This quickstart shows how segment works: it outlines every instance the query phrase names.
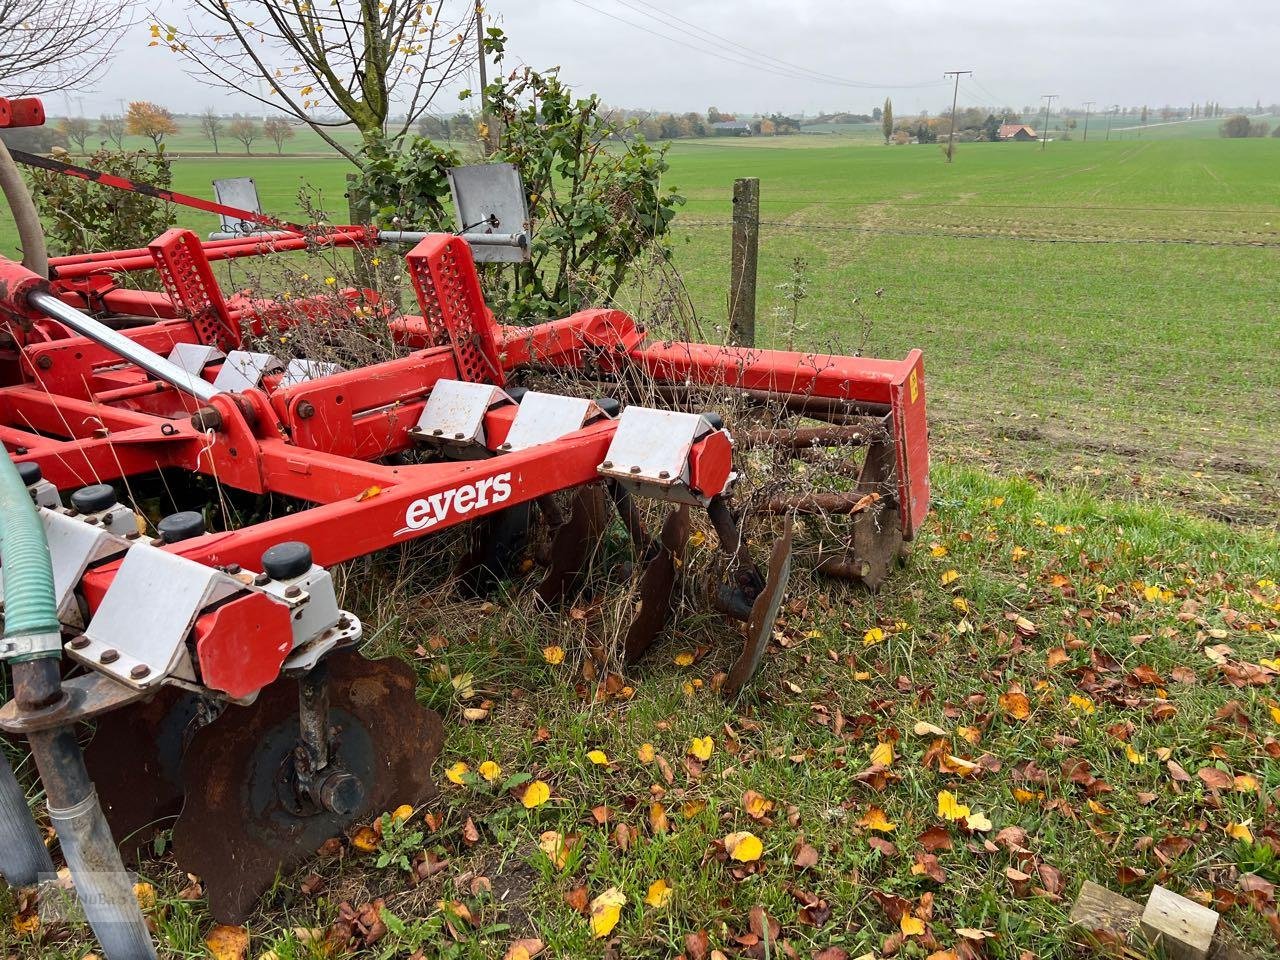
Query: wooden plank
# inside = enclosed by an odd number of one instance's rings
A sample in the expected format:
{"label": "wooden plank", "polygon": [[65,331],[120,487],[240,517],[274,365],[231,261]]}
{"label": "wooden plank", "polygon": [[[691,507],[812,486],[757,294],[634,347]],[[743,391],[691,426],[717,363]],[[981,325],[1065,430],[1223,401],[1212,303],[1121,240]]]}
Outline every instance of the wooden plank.
{"label": "wooden plank", "polygon": [[1139,924],[1143,911],[1142,906],[1108,889],[1090,881],[1085,881],[1071,910],[1070,921],[1091,942],[1100,946],[1113,946],[1126,944]]}
{"label": "wooden plank", "polygon": [[1168,960],[1207,960],[1219,918],[1218,913],[1156,884],[1142,914],[1141,925],[1151,943],[1162,948]]}

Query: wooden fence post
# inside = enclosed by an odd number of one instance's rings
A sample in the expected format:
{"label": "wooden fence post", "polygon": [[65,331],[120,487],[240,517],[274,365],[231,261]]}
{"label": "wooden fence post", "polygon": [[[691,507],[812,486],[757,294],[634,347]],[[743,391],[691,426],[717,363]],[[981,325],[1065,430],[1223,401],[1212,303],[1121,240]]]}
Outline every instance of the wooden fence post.
{"label": "wooden fence post", "polygon": [[731,256],[731,273],[729,299],[730,342],[738,345],[756,346],[756,296],[759,226],[760,184],[758,178],[739,178],[734,181]]}

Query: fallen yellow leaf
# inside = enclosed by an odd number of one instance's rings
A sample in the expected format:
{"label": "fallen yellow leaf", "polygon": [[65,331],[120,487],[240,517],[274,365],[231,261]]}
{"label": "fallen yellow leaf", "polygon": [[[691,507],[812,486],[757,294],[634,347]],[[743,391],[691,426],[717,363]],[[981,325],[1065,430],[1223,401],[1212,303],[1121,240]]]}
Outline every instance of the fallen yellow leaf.
{"label": "fallen yellow leaf", "polygon": [[1144,756],[1139,752],[1130,744],[1126,744],[1125,750],[1126,756],[1130,763],[1136,765],[1140,765],[1146,763]]}
{"label": "fallen yellow leaf", "polygon": [[982,812],[975,812],[965,817],[966,826],[971,830],[986,832],[992,829],[992,823]]}
{"label": "fallen yellow leaf", "polygon": [[686,667],[692,665],[695,658],[692,652],[685,651],[676,654],[673,659],[676,666]]}
{"label": "fallen yellow leaf", "polygon": [[502,774],[502,769],[499,764],[491,760],[486,760],[478,767],[478,772],[487,782],[492,783],[498,780]]}
{"label": "fallen yellow leaf", "polygon": [[879,764],[888,767],[894,762],[894,753],[892,744],[889,742],[880,742],[871,752],[870,760],[874,764]]}
{"label": "fallen yellow leaf", "polygon": [[522,797],[522,804],[527,809],[533,809],[540,806],[548,801],[550,797],[550,786],[541,780],[534,780],[528,784]]}
{"label": "fallen yellow leaf", "polygon": [[556,645],[550,645],[542,649],[542,654],[545,661],[550,664],[555,665],[561,664],[565,658],[565,652],[562,646]]}
{"label": "fallen yellow leaf", "polygon": [[1079,711],[1086,714],[1093,714],[1096,708],[1092,700],[1085,696],[1078,694],[1071,694],[1068,699],[1072,706]]}
{"label": "fallen yellow leaf", "polygon": [[960,573],[954,569],[949,569],[940,576],[940,581],[943,586],[947,586],[959,579]]}
{"label": "fallen yellow leaf", "polygon": [[596,749],[588,752],[587,757],[590,762],[596,765],[609,765],[609,758],[602,750]]}
{"label": "fallen yellow leaf", "polygon": [[956,596],[952,599],[951,604],[954,609],[959,612],[965,614],[969,613],[970,609],[968,601],[963,597]]}
{"label": "fallen yellow leaf", "polygon": [[556,831],[546,831],[540,835],[539,847],[557,869],[563,869],[566,865],[572,844],[566,837]]}
{"label": "fallen yellow leaf", "polygon": [[449,780],[457,785],[462,785],[464,775],[471,771],[468,764],[462,761],[458,761],[446,769],[446,775]]}
{"label": "fallen yellow leaf", "polygon": [[205,943],[213,960],[243,960],[248,950],[249,934],[244,926],[220,925],[214,927],[206,938]]}
{"label": "fallen yellow leaf", "polygon": [[397,807],[391,814],[393,820],[398,823],[402,823],[407,821],[413,817],[414,809],[411,805],[404,804]]}
{"label": "fallen yellow leaf", "polygon": [[133,884],[133,893],[140,907],[144,912],[151,910],[155,906],[157,898],[155,889],[153,885],[149,883],[140,881]]}
{"label": "fallen yellow leaf", "polygon": [[748,790],[743,794],[742,803],[745,810],[753,819],[761,819],[774,809],[774,803],[759,793],[753,790]]}
{"label": "fallen yellow leaf", "polygon": [[959,803],[955,795],[950,791],[939,791],[937,798],[937,811],[938,815],[951,820],[961,820],[969,817],[970,811],[968,807]]}
{"label": "fallen yellow leaf", "polygon": [[714,750],[714,744],[713,740],[710,736],[692,738],[689,747],[688,752],[699,760],[704,761],[709,760]]}
{"label": "fallen yellow leaf", "polygon": [[931,555],[936,558],[941,558],[947,556],[949,552],[948,548],[941,544],[936,543],[931,546],[930,551]]}
{"label": "fallen yellow leaf", "polygon": [[1025,693],[1017,689],[1011,689],[999,695],[998,701],[1001,708],[1007,715],[1017,720],[1025,720],[1030,716],[1031,708],[1029,700]]}
{"label": "fallen yellow leaf", "polygon": [[872,627],[865,632],[863,637],[864,645],[872,645],[883,641],[885,637],[884,630],[879,627]]}
{"label": "fallen yellow leaf", "polygon": [[1249,843],[1253,843],[1254,839],[1253,835],[1248,825],[1244,823],[1235,823],[1233,822],[1226,827],[1226,831],[1227,835],[1234,839]]}
{"label": "fallen yellow leaf", "polygon": [[759,860],[763,852],[762,842],[752,833],[748,831],[742,831],[729,834],[724,839],[725,848],[732,859],[741,862],[753,862]]}
{"label": "fallen yellow leaf", "polygon": [[645,899],[646,904],[655,908],[663,908],[669,903],[673,895],[673,889],[663,878],[653,882],[648,889]]}
{"label": "fallen yellow leaf", "polygon": [[357,828],[351,835],[352,846],[359,851],[365,853],[371,853],[379,847],[379,837],[372,827],[365,825]]}
{"label": "fallen yellow leaf", "polygon": [[646,742],[640,745],[637,751],[637,756],[642,763],[649,763],[654,761],[656,755],[654,747],[651,743]]}
{"label": "fallen yellow leaf", "polygon": [[900,919],[900,928],[904,936],[919,936],[923,934],[925,929],[923,921],[905,912]]}
{"label": "fallen yellow leaf", "polygon": [[591,901],[590,910],[590,926],[593,938],[600,939],[608,935],[619,922],[621,910],[626,902],[625,895],[616,887],[611,887]]}
{"label": "fallen yellow leaf", "polygon": [[871,806],[857,823],[862,826],[879,832],[888,833],[896,830],[896,823],[890,822],[881,808],[877,806]]}

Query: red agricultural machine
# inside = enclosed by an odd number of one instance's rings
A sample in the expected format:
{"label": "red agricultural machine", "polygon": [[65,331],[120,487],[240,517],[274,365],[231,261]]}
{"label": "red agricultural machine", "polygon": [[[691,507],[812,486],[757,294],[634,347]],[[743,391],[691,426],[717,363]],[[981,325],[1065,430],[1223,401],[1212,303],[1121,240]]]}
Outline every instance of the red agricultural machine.
{"label": "red agricultural machine", "polygon": [[[371,246],[389,239],[371,227],[302,228],[271,221],[274,233],[202,242],[190,230],[170,230],[145,248],[49,259],[48,276],[0,258],[0,435],[17,499],[1,500],[6,628],[0,651],[11,664],[13,699],[0,710],[0,731],[29,740],[61,846],[109,960],[153,955],[111,836],[128,852],[158,826],[171,826],[177,864],[202,878],[215,918],[239,921],[271,881],[353,824],[394,806],[429,799],[442,720],[416,701],[413,669],[401,660],[362,657],[362,623],[339,605],[330,567],[467,523],[472,532],[460,564],[474,584],[523,577],[550,606],[573,598],[593,544],[611,528],[626,531],[637,601],[612,656],[633,664],[667,625],[694,520],[713,531],[726,577],[706,596],[725,620],[724,637],[743,646],[721,688],[736,697],[760,665],[790,576],[794,519],[821,511],[847,522],[844,544],[820,557],[814,569],[878,586],[924,519],[930,495],[921,353],[896,361],[655,340],[625,312],[598,308],[527,328],[504,325],[487,309],[469,241],[453,234],[426,234],[403,258],[419,312],[404,314],[369,291],[285,303],[220,289],[214,263],[312,249]],[[801,459],[817,446],[864,449],[845,489],[735,504],[736,460],[749,444]],[[250,349],[250,340],[318,321],[341,326],[358,304],[374,304],[401,353],[393,359],[355,368]],[[50,866],[8,765],[0,773],[0,871],[19,884]],[[712,406],[728,394],[776,413],[767,424],[733,433]],[[231,529],[209,491],[252,498],[251,522]],[[39,120],[39,109],[21,103],[0,108],[0,124]],[[135,271],[156,271],[162,290],[148,293],[123,282]],[[743,532],[752,515],[769,523],[767,552]],[[545,545],[539,567],[520,562],[535,529]],[[527,386],[548,370],[571,388],[552,393]],[[667,504],[660,526],[647,527],[642,502]],[[168,506],[160,519],[142,503],[159,498]]]}

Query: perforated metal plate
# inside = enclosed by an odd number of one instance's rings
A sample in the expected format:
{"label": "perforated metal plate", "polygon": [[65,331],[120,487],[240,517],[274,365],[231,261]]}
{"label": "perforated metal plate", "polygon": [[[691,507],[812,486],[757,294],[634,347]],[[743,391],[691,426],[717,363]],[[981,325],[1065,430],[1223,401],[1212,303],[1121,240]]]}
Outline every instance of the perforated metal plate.
{"label": "perforated metal plate", "polygon": [[83,634],[88,643],[78,648],[67,648],[72,657],[137,688],[151,687],[171,675],[195,681],[185,642],[188,633],[201,608],[235,594],[242,586],[224,573],[148,544],[136,544],[130,548],[104,598]]}
{"label": "perforated metal plate", "polygon": [[442,379],[434,385],[424,409],[414,429],[415,434],[426,440],[435,439],[459,443],[485,443],[484,416],[491,407],[502,402],[513,402],[503,390],[490,384]]}
{"label": "perforated metal plate", "polygon": [[228,354],[213,383],[215,388],[223,392],[237,392],[258,387],[266,374],[282,368],[283,364],[279,359],[269,354],[234,350]]}
{"label": "perforated metal plate", "polygon": [[588,418],[600,410],[595,404],[587,399],[530,391],[521,398],[518,411],[502,447],[503,451],[517,451],[555,440],[581,428]]}

